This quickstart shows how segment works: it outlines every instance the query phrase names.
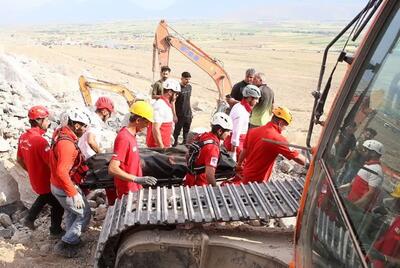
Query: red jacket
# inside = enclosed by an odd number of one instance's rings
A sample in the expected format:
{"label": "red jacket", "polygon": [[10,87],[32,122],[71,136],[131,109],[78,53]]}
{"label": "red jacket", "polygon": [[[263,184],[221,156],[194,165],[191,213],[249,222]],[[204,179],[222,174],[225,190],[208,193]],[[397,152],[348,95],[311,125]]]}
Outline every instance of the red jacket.
{"label": "red jacket", "polygon": [[250,129],[246,137],[243,148],[246,149],[246,157],[243,172],[244,179],[243,180],[244,183],[253,182],[259,182],[268,181],[271,174],[276,157],[280,154],[290,160],[298,156],[299,152],[290,150],[288,146],[281,144],[276,144],[263,141],[264,138],[284,143],[288,143],[285,137],[281,135],[281,132],[276,124],[271,121],[264,126]]}
{"label": "red jacket", "polygon": [[40,195],[50,193],[50,178],[49,155],[49,145],[46,139],[44,139],[42,135],[46,132],[38,127],[33,127],[22,134],[19,140],[18,145],[17,157],[21,159],[24,163],[27,169],[30,181],[33,191]]}
{"label": "red jacket", "polygon": [[[82,163],[82,156],[78,149],[77,144],[78,138],[68,126],[61,128],[57,130],[53,138],[53,142],[57,142],[52,146],[50,153],[50,162],[51,176],[50,181],[52,185],[63,190],[70,197],[75,196],[78,192],[72,179],[71,175]],[[66,139],[61,138],[63,135]],[[56,140],[61,139],[58,141]]]}

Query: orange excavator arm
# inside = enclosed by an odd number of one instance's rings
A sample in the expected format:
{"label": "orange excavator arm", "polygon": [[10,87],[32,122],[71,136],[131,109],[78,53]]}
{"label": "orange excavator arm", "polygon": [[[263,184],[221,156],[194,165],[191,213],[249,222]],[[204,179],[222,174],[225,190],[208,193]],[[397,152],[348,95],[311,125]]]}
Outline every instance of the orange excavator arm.
{"label": "orange excavator arm", "polygon": [[171,46],[175,48],[203,70],[214,80],[219,92],[219,100],[223,101],[225,95],[231,93],[232,85],[230,79],[224,68],[220,65],[216,59],[212,58],[206,53],[190,41],[170,35],[169,29],[171,29],[164,20],[161,20],[158,26],[155,34],[155,38],[153,46],[153,75],[156,70],[156,54],[158,57],[158,67],[164,66],[168,66],[169,60],[169,51]]}
{"label": "orange excavator arm", "polygon": [[106,81],[95,79],[89,79],[92,81],[88,81],[88,79],[83,76],[80,76],[78,81],[80,90],[86,106],[92,106],[93,104],[91,96],[90,91],[94,89],[98,89],[107,91],[119,94],[125,98],[129,107],[135,102],[135,96],[130,90],[123,86],[118,84],[111,83]]}

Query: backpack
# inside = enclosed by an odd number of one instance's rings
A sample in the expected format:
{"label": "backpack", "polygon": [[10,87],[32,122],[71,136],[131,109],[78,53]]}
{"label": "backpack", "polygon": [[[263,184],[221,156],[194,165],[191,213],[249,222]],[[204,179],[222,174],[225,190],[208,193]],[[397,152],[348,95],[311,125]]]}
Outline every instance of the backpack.
{"label": "backpack", "polygon": [[[205,166],[196,166],[195,162],[197,160],[201,150],[201,148],[205,146],[205,145],[212,144],[219,147],[218,143],[211,139],[203,141],[194,141],[190,144],[188,146],[188,152],[186,158],[186,162],[188,171],[190,174],[197,175],[205,172]],[[220,156],[219,159],[220,161]]]}
{"label": "backpack", "polygon": [[55,147],[59,141],[63,140],[67,140],[73,143],[78,152],[78,156],[75,160],[74,164],[69,173],[72,181],[76,184],[79,185],[82,183],[85,177],[86,173],[89,169],[86,163],[79,147],[78,146],[77,142],[65,135],[60,134],[60,136],[57,132],[55,136],[52,140],[51,146],[51,150],[54,150]]}

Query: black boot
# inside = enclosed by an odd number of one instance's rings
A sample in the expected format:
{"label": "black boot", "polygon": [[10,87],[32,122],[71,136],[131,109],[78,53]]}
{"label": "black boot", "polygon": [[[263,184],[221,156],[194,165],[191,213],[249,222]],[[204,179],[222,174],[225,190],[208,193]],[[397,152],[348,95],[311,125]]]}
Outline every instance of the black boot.
{"label": "black boot", "polygon": [[54,249],[54,253],[58,255],[62,256],[66,258],[72,258],[77,257],[78,253],[78,249],[77,245],[71,245],[61,240],[55,245]]}

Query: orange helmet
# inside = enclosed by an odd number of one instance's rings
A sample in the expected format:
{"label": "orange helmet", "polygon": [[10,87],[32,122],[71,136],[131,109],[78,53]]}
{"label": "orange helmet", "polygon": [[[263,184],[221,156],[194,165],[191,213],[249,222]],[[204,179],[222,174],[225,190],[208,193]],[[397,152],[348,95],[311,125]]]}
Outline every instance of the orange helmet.
{"label": "orange helmet", "polygon": [[114,106],[113,102],[110,98],[106,97],[103,96],[98,98],[95,104],[97,110],[106,109],[111,113],[115,112],[114,111]]}
{"label": "orange helmet", "polygon": [[49,116],[49,112],[46,107],[42,106],[33,106],[28,112],[28,118],[31,120],[41,119],[45,118]]}

